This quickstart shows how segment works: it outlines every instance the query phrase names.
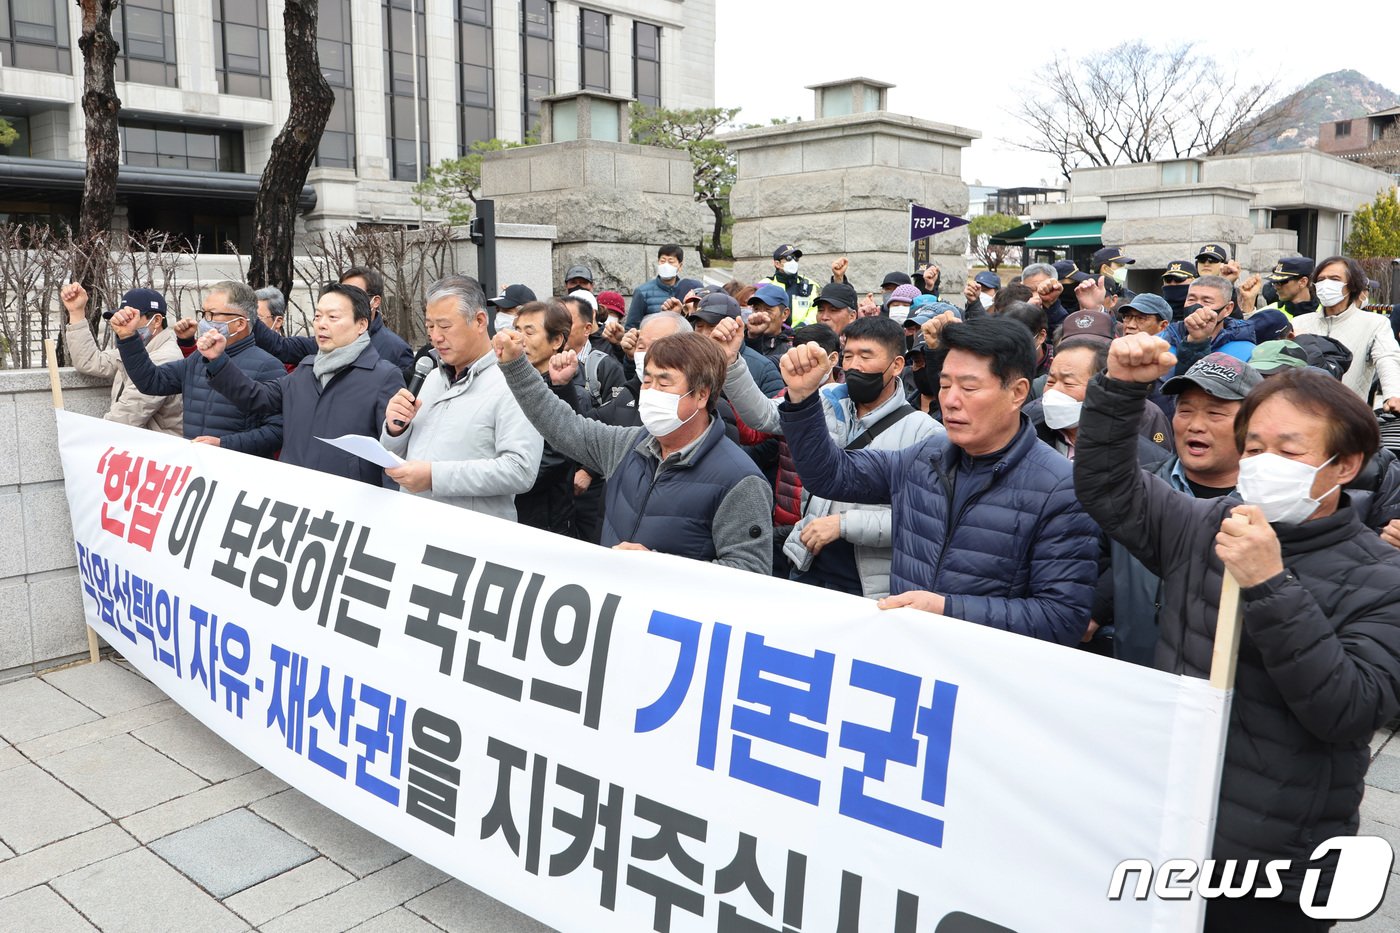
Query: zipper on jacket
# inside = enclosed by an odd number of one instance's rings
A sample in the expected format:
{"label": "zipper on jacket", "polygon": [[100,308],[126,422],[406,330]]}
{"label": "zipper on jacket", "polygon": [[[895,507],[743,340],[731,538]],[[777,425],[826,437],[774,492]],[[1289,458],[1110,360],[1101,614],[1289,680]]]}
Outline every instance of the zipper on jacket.
{"label": "zipper on jacket", "polygon": [[[948,529],[943,538],[935,564],[934,577],[930,585],[936,587],[941,573],[941,569],[953,528],[958,527],[969,508],[992,488],[994,484],[1003,472],[1006,464],[1003,459],[995,465],[992,471],[992,476],[987,485],[973,497],[963,503],[957,514],[949,524]],[[946,479],[940,471],[940,479],[944,481],[946,495],[947,491]],[[951,497],[948,504],[951,509]]]}
{"label": "zipper on jacket", "polygon": [[646,507],[663,471],[664,460],[653,474],[652,478],[639,506],[636,519],[631,533],[626,540],[634,542],[642,521],[646,513]]}

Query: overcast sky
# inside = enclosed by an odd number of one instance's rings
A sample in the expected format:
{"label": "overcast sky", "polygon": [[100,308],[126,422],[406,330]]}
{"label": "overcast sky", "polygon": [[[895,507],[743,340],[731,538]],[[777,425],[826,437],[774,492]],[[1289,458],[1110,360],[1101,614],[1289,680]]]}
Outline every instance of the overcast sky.
{"label": "overcast sky", "polygon": [[1284,89],[1291,91],[1322,74],[1350,67],[1400,94],[1400,55],[1383,51],[1382,34],[1393,44],[1398,22],[1392,2],[1344,2],[1324,16],[1321,7],[1296,8],[1255,0],[1204,3],[1085,5],[1061,7],[1010,0],[998,3],[911,3],[906,0],[800,0],[717,0],[716,105],[742,107],[739,120],[763,124],[773,117],[813,118],[813,93],[804,86],[860,75],[892,83],[888,106],[891,111],[980,130],[982,135],[963,156],[964,180],[1002,187],[1055,183],[1059,172],[1054,160],[1019,149],[1007,141],[1023,133],[1022,125],[1007,113],[1024,94],[1038,66],[1052,59],[1056,51],[1106,48],[1133,39],[1164,45],[1198,39],[1200,48],[1222,62],[1233,63],[1249,82],[1278,76]]}

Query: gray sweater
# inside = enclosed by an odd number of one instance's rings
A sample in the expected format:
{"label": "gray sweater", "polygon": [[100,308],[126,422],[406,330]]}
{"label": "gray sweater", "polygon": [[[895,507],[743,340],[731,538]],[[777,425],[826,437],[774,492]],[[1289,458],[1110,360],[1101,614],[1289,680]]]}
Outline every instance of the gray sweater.
{"label": "gray sweater", "polygon": [[[524,356],[499,367],[525,416],[550,445],[593,473],[609,478],[633,449],[652,454],[660,462],[659,471],[684,463],[697,447],[695,443],[663,460],[658,443],[644,427],[611,426],[579,415],[551,393]],[[712,535],[716,556],[713,563],[763,574],[772,573],[772,491],[760,474],[743,478],[725,495],[712,520]],[[758,538],[750,534],[755,525],[764,531]]]}

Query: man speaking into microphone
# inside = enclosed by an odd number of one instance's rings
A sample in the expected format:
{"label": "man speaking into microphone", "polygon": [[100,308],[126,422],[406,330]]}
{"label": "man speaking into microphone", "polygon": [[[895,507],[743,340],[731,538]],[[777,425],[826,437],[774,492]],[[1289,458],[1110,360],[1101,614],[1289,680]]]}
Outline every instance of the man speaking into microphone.
{"label": "man speaking into microphone", "polygon": [[[429,370],[417,393],[402,388],[389,401],[379,437],[385,448],[406,459],[405,463],[384,472],[405,491],[514,521],[516,517],[514,495],[528,491],[535,481],[543,446],[542,438],[526,419],[502,377],[487,331],[486,297],[476,279],[456,274],[443,277],[429,286],[425,315],[429,338],[438,358],[437,366]],[[412,382],[420,383],[416,371]]]}

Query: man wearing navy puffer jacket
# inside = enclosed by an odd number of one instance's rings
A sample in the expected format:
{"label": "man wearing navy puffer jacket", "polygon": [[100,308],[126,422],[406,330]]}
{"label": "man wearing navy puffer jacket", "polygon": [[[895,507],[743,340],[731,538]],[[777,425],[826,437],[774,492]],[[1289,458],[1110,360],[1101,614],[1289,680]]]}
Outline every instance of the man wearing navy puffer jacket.
{"label": "man wearing navy puffer jacket", "polygon": [[1087,629],[1098,575],[1099,533],[1074,494],[1071,463],[1040,442],[1022,410],[1036,362],[1029,333],[1019,324],[993,317],[925,329],[925,341],[943,352],[939,396],[946,431],[900,450],[841,450],[831,441],[817,391],[831,363],[825,353],[803,344],[783,357],[782,372],[789,391],[780,411],[784,433],[805,488],[817,496],[853,503],[890,503],[893,540],[889,593],[878,605],[887,609],[907,606],[1066,645],[1077,644]]}

